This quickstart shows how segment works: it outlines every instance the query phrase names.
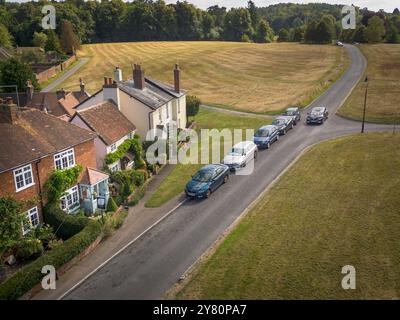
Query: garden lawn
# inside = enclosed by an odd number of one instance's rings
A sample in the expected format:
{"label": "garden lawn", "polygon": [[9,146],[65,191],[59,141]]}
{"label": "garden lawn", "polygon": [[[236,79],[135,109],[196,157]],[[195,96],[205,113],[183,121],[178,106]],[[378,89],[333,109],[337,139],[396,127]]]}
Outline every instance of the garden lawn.
{"label": "garden lawn", "polygon": [[[210,258],[204,260],[184,282],[169,292],[169,298],[191,299],[400,299],[400,253],[399,246],[400,224],[400,133],[370,133],[336,139],[313,147],[302,156],[261,199],[216,249]],[[343,290],[340,284],[344,275],[340,272],[345,264],[356,267],[356,290]]]}

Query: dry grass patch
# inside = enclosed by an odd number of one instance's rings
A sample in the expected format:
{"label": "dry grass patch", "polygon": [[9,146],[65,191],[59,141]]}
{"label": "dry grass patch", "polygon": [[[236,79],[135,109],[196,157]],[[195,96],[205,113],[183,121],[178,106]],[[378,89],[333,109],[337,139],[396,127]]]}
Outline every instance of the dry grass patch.
{"label": "dry grass patch", "polygon": [[[374,133],[341,138],[314,146],[300,159],[256,205],[233,231],[226,238],[211,257],[200,265],[182,287],[175,288],[172,292],[179,298],[190,299],[400,299],[400,252],[398,248],[400,229],[400,180],[398,174],[400,170],[400,135]],[[357,272],[357,290],[343,290],[341,286],[342,275],[341,270],[344,265],[353,265]]]}
{"label": "dry grass patch", "polygon": [[[400,122],[400,45],[390,44],[379,44],[375,45],[360,45],[361,50],[368,60],[368,65],[366,73],[370,81],[368,91],[366,120],[370,122],[387,123]],[[362,119],[365,91],[365,84],[362,80],[355,89],[345,105],[339,110],[339,114],[352,119],[360,120]]]}
{"label": "dry grass patch", "polygon": [[131,77],[131,63],[136,62],[142,63],[147,75],[168,82],[172,82],[172,69],[174,64],[178,62],[182,70],[183,88],[200,97],[205,103],[256,112],[273,112],[294,104],[305,104],[319,94],[341,74],[348,61],[343,48],[327,45],[323,46],[288,43],[259,44],[226,42],[138,42],[134,43],[113,43],[84,45],[79,53],[80,56],[92,56],[91,60],[80,70],[61,85],[65,89],[77,89],[79,76],[83,78],[90,92],[94,92],[101,87],[104,76],[113,76],[114,66],[122,67],[124,78]]}

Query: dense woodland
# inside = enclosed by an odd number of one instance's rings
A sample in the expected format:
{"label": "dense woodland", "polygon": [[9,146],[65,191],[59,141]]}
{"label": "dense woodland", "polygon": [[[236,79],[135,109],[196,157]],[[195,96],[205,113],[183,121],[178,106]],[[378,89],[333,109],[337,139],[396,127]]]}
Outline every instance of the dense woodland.
{"label": "dense woodland", "polygon": [[375,12],[357,8],[358,20],[358,29],[342,32],[341,23],[341,6],[325,4],[280,4],[259,8],[250,0],[244,8],[235,8],[228,10],[224,7],[212,6],[206,10],[202,10],[187,2],[178,1],[174,4],[167,4],[163,1],[141,0],[126,2],[119,0],[86,1],[82,0],[67,0],[60,2],[50,2],[55,6],[57,15],[57,28],[54,32],[41,29],[40,23],[43,16],[41,9],[48,1],[21,3],[11,3],[0,0],[0,46],[6,47],[15,46],[43,46],[48,50],[68,53],[80,43],[112,42],[121,41],[180,40],[215,40],[269,42],[274,40],[283,41],[329,42],[333,39],[362,42],[399,42],[400,18],[397,8],[393,13]]}

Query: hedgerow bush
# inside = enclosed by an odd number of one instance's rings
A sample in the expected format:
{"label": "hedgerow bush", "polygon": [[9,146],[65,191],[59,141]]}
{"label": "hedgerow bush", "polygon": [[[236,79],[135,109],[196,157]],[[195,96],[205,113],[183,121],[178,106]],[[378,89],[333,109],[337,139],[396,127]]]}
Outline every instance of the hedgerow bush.
{"label": "hedgerow bush", "polygon": [[41,272],[43,266],[48,265],[52,265],[57,269],[87,248],[102,232],[101,226],[97,221],[89,220],[86,227],[79,233],[70,238],[61,245],[46,253],[30,264],[24,267],[0,285],[0,299],[17,299],[27,292],[34,286],[40,282],[44,275]]}
{"label": "hedgerow bush", "polygon": [[45,206],[44,211],[44,218],[46,222],[52,227],[56,236],[64,240],[66,240],[70,238],[81,231],[88,223],[89,219],[84,216],[75,216],[66,214],[56,203],[50,203]]}

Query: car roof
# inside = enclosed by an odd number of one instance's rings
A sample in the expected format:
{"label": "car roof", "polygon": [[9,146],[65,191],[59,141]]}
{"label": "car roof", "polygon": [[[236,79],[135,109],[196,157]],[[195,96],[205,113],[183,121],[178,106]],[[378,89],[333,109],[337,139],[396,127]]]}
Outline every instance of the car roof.
{"label": "car roof", "polygon": [[277,127],[274,125],[266,125],[264,126],[259,128],[259,130],[269,130]]}
{"label": "car roof", "polygon": [[296,111],[300,108],[296,107],[290,107],[285,110],[287,111]]}
{"label": "car roof", "polygon": [[292,117],[288,116],[278,116],[273,120],[283,120],[292,119]]}
{"label": "car roof", "polygon": [[325,107],[319,106],[321,107],[315,107],[311,109],[314,111],[321,111],[325,110]]}
{"label": "car roof", "polygon": [[243,141],[241,142],[240,142],[234,145],[233,148],[245,148],[250,145],[251,145],[255,144],[251,141]]}
{"label": "car roof", "polygon": [[200,169],[198,170],[201,171],[212,171],[216,170],[216,169],[221,167],[225,167],[224,165],[220,164],[210,164],[206,165]]}

